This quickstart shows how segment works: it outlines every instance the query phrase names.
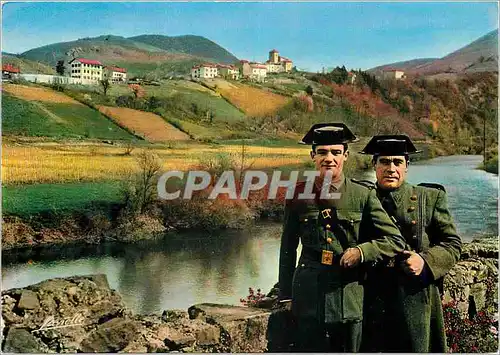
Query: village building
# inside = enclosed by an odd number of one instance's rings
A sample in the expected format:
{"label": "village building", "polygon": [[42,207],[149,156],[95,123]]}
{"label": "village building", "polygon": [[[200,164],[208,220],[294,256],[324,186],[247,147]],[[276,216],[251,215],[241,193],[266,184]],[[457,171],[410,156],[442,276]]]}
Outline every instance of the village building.
{"label": "village building", "polygon": [[208,63],[197,65],[191,68],[191,78],[194,80],[204,79],[217,77],[218,75],[218,69],[216,64]]}
{"label": "village building", "polygon": [[108,79],[111,83],[125,83],[127,80],[127,71],[125,68],[121,68],[116,66],[106,66],[104,69],[103,73],[103,77],[104,79]]}
{"label": "village building", "polygon": [[251,69],[251,73],[249,77],[250,79],[258,81],[264,81],[267,75],[267,66],[261,63],[249,63],[249,65]]}
{"label": "village building", "polygon": [[239,70],[236,66],[232,65],[229,65],[217,64],[218,71],[218,75],[223,78],[227,79],[238,80],[240,76],[240,74]]}
{"label": "village building", "polygon": [[5,80],[9,80],[18,78],[20,73],[20,68],[13,66],[15,65],[9,64],[2,64],[2,79]]}
{"label": "village building", "polygon": [[357,77],[356,73],[350,72],[348,72],[348,80],[346,81],[352,85],[354,84],[356,80],[356,75]]}
{"label": "village building", "polygon": [[247,60],[240,60],[237,65],[237,66],[240,71],[240,75],[243,77],[248,78],[252,73],[252,69],[250,66],[250,62]]}
{"label": "village building", "polygon": [[382,77],[384,79],[393,79],[398,80],[406,78],[405,74],[406,73],[402,70],[391,68],[387,68],[383,70]]}
{"label": "village building", "polygon": [[289,72],[293,69],[293,61],[288,58],[279,55],[279,53],[275,48],[269,52],[269,58],[266,62],[267,71],[270,73],[274,73]]}
{"label": "village building", "polygon": [[82,58],[75,58],[69,62],[70,68],[70,76],[73,78],[79,79],[79,83],[87,85],[90,84],[98,84],[103,78],[103,64],[97,60],[93,60]]}

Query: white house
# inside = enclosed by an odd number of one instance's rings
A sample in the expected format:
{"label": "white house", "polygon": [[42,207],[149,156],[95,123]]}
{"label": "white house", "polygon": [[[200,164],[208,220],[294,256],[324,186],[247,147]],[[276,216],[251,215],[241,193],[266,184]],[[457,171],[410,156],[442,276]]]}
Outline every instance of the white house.
{"label": "white house", "polygon": [[125,83],[127,80],[127,70],[124,68],[122,68],[114,66],[107,66],[103,72],[103,79],[107,79],[113,83]]}
{"label": "white house", "polygon": [[388,69],[384,69],[383,72],[382,77],[385,79],[394,79],[399,80],[405,78],[405,74],[403,70],[396,69],[392,68],[386,68]]}
{"label": "white house", "polygon": [[72,79],[73,78],[79,79],[78,83],[86,85],[93,84],[98,84],[103,78],[103,67],[102,63],[96,60],[91,60],[83,58],[75,58],[69,62],[70,68],[69,68]]}
{"label": "white house", "polygon": [[240,74],[239,70],[236,66],[230,65],[217,64],[218,71],[218,75],[221,77],[228,79],[238,80],[240,76]]}
{"label": "white house", "polygon": [[259,81],[264,81],[267,75],[267,66],[263,64],[259,63],[251,63],[249,64],[251,69],[250,78]]}
{"label": "white house", "polygon": [[204,63],[206,64],[203,64],[192,67],[191,72],[191,78],[195,80],[200,79],[204,79],[217,77],[218,75],[218,70],[217,65],[209,63]]}

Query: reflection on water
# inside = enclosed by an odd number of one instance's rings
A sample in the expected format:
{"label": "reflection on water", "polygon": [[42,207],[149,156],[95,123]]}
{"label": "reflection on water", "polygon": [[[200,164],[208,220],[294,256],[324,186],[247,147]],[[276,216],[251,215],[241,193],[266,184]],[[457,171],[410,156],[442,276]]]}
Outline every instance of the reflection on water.
{"label": "reflection on water", "polygon": [[4,255],[2,281],[2,288],[23,287],[49,278],[98,273],[106,273],[111,287],[119,291],[128,307],[139,313],[160,313],[165,309],[179,308],[184,309],[195,303],[207,302],[239,304],[239,298],[248,295],[248,287],[261,288],[266,292],[273,286],[277,279],[279,244],[281,225],[277,223],[264,223],[246,231],[230,231],[218,236],[197,235],[190,233],[173,235],[161,242],[152,242],[129,245],[125,244],[98,246],[90,246],[66,249],[60,248],[43,249],[38,255]]}
{"label": "reflection on water", "polygon": [[[165,309],[185,309],[191,305],[204,302],[239,304],[239,299],[248,295],[248,287],[261,288],[265,293],[276,283],[278,275],[278,259],[281,227],[280,223],[261,223],[248,231],[226,231],[215,236],[192,233],[171,234],[162,241],[131,244],[108,244],[74,247],[54,247],[23,253],[4,252],[2,256],[2,288],[23,287],[49,278],[100,273],[106,274],[111,287],[119,291],[128,307],[138,313],[160,313]],[[482,160],[479,156],[444,157],[410,165],[409,178],[410,183],[433,182],[444,184],[448,192],[449,205],[460,234],[467,240],[483,234],[498,234],[497,220],[498,186],[498,176],[474,169]],[[371,171],[357,177],[374,181],[375,173]]]}

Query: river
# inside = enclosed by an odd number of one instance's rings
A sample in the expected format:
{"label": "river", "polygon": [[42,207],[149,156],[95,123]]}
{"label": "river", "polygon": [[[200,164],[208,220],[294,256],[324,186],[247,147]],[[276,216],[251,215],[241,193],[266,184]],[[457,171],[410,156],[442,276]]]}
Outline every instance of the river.
{"label": "river", "polygon": [[[208,236],[200,233],[186,232],[169,235],[165,240],[158,242],[144,242],[133,244],[107,244],[78,247],[56,247],[41,249],[31,253],[19,254],[4,252],[2,256],[2,289],[27,286],[49,278],[100,273],[106,274],[111,287],[120,292],[126,305],[138,314],[159,313],[166,309],[185,309],[191,305],[204,302],[239,304],[239,299],[248,295],[248,287],[260,288],[266,293],[277,280],[278,260],[281,225],[277,223],[263,222],[247,230],[241,231],[231,230]],[[410,164],[408,179],[410,183],[431,182],[444,184],[447,189],[449,204],[459,232],[466,241],[486,235],[498,235],[498,176],[476,169],[482,160],[481,156],[449,156]],[[357,177],[374,181],[375,172],[367,171]]]}

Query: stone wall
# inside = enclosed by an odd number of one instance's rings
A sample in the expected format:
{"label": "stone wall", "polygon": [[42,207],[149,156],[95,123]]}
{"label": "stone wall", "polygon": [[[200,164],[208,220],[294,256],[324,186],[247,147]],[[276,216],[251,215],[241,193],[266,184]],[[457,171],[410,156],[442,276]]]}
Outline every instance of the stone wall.
{"label": "stone wall", "polygon": [[[161,315],[134,315],[127,309],[118,293],[110,289],[105,275],[91,275],[58,279],[52,279],[20,289],[13,289],[2,292],[2,330],[3,336],[2,351],[7,352],[135,352],[263,352],[267,350],[280,351],[287,350],[279,347],[288,330],[283,325],[290,321],[288,313],[265,309],[211,304],[194,305],[187,310],[167,310]],[[461,260],[444,279],[444,301],[457,300],[465,318],[494,300],[497,309],[497,294],[487,291],[487,282],[497,282],[498,270],[498,241],[494,239],[480,243],[472,243],[466,246]],[[263,304],[270,307],[274,302],[275,288]]]}

